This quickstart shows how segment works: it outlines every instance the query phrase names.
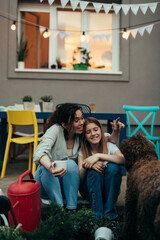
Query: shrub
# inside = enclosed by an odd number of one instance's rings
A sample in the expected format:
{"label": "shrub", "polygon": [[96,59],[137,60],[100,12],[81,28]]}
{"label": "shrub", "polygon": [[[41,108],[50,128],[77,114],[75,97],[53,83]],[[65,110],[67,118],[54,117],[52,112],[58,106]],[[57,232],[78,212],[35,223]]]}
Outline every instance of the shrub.
{"label": "shrub", "polygon": [[0,239],[3,240],[27,240],[24,238],[22,238],[22,234],[20,230],[18,229],[16,229],[16,230],[11,227],[7,226],[1,226],[0,229]]}
{"label": "shrub", "polygon": [[32,102],[32,97],[28,95],[29,96],[24,96],[22,99],[23,102]]}

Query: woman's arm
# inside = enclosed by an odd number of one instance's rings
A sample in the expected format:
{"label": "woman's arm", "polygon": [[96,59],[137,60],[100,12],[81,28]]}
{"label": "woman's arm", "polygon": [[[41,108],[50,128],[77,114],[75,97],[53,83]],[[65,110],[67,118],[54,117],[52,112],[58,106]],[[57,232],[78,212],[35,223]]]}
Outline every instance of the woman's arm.
{"label": "woman's arm", "polygon": [[79,171],[80,181],[83,182],[85,178],[86,172],[87,171],[83,166],[83,156],[79,155],[78,156],[78,165]]}
{"label": "woman's arm", "polygon": [[120,133],[123,127],[124,129],[125,125],[119,121],[120,119],[120,117],[118,118],[113,122],[111,122],[112,128],[113,131],[111,135],[107,137],[108,141],[115,144],[117,143],[119,139]]}
{"label": "woman's arm", "polygon": [[40,163],[52,174],[54,175],[52,176],[58,177],[62,177],[66,174],[66,170],[64,169],[60,169],[59,171],[55,171],[53,165],[51,163],[49,158],[47,154],[45,155],[43,155],[40,159]]}
{"label": "woman's arm", "polygon": [[118,164],[124,165],[125,161],[124,157],[120,150],[117,150],[114,154],[114,155],[105,154],[101,153],[97,153],[87,158],[83,161],[83,166],[86,168],[92,168],[93,165],[98,161],[107,161],[112,162]]}

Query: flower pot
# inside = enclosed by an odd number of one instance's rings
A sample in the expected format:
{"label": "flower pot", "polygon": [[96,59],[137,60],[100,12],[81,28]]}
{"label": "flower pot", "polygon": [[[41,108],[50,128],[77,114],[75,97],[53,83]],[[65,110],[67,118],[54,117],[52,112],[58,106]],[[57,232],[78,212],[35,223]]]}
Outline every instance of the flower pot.
{"label": "flower pot", "polygon": [[35,103],[33,102],[23,102],[24,108],[24,110],[34,110],[34,107]]}
{"label": "flower pot", "polygon": [[38,104],[40,104],[41,112],[53,112],[53,109],[54,105],[52,104],[55,104],[51,101],[52,102],[43,102],[43,101]]}
{"label": "flower pot", "polygon": [[18,61],[18,69],[24,69],[24,61]]}
{"label": "flower pot", "polygon": [[86,64],[74,64],[73,69],[76,70],[88,70],[88,65]]}

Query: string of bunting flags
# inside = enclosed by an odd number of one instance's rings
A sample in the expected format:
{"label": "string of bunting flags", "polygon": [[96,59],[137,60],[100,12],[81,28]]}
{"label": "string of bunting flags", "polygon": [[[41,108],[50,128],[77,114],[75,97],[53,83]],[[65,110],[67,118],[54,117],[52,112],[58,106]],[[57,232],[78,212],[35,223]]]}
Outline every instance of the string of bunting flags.
{"label": "string of bunting flags", "polygon": [[[112,35],[112,34],[109,33],[105,34],[87,34],[85,31],[85,41],[88,42],[90,42],[88,41],[92,38],[95,42],[99,39],[101,40],[99,41],[103,41],[103,40],[105,37],[107,41],[109,41]],[[53,35],[53,37],[57,37],[59,34],[60,39],[67,38],[68,38],[72,35],[70,34],[81,34],[79,33],[73,33],[64,31],[49,29],[47,29],[48,33],[49,36]],[[46,28],[42,26],[39,26],[40,33],[44,33],[45,30],[46,32]]]}
{"label": "string of bunting flags", "polygon": [[[139,8],[141,9],[144,14],[145,14],[148,8],[154,13],[155,13],[157,6],[158,2],[141,4],[117,4],[111,3],[113,4],[95,3],[93,1],[93,4],[97,13],[99,12],[103,5],[104,9],[108,8],[108,10],[104,12],[109,12],[112,6],[116,14],[120,11],[121,7],[125,14],[127,14],[129,10],[130,9],[136,14]],[[157,20],[157,21],[139,24],[134,26],[122,27],[118,29],[113,29],[111,30],[117,32],[117,34],[122,34],[122,37],[126,39],[126,41],[131,34],[133,38],[136,38],[138,32],[140,36],[143,36],[146,31],[148,34],[152,34],[151,33],[155,23],[156,24],[160,23],[160,20]],[[55,37],[59,36],[61,38],[59,39],[68,38],[73,34],[79,34],[81,37],[82,33],[80,32],[72,32],[61,30],[50,29],[40,25],[34,24],[28,22],[28,24],[37,26],[39,29],[40,33],[43,33],[44,38],[44,32],[47,32],[46,37],[53,35],[53,37]],[[97,34],[92,33],[89,30],[84,32],[85,36],[85,40],[83,41],[89,42],[92,38],[95,43],[98,39],[102,42],[105,38],[108,42],[112,36],[112,31],[111,33],[106,33],[107,31],[109,32],[111,29],[101,29],[101,32],[106,32],[104,33]],[[80,2],[81,9],[84,11],[85,8],[83,4],[86,6],[92,2],[87,2],[76,0],[70,0],[72,7],[74,1],[74,5],[75,3],[73,10]],[[65,7],[69,0],[60,0],[62,4],[62,7]],[[15,30],[16,28],[15,23],[16,25],[17,20],[14,20],[12,25],[10,29]],[[48,0],[49,4],[53,4],[54,0]],[[27,25],[27,23],[25,20],[21,19],[20,21],[26,22]],[[0,16],[4,17],[6,16],[4,16],[0,14]],[[44,0],[40,0],[41,3]],[[7,17],[5,17],[9,19],[11,18]],[[14,28],[12,28],[13,25]],[[94,32],[93,29],[92,32]]]}
{"label": "string of bunting flags", "polygon": [[[70,2],[73,12],[78,6],[79,5],[82,12],[85,10],[88,5],[88,4],[92,3],[93,6],[96,12],[99,13],[102,7],[107,15],[112,8],[117,15],[122,8],[124,14],[125,14],[126,16],[131,8],[132,13],[136,15],[138,14],[139,8],[145,16],[145,14],[149,8],[152,13],[155,13],[157,6],[157,4],[160,2],[146,3],[140,4],[142,3],[136,4],[118,4],[114,3],[110,4],[104,3],[92,2],[76,0],[60,0],[62,6],[64,9],[68,2]],[[53,4],[55,0],[48,0],[48,2],[51,6]],[[43,0],[40,0],[40,2],[43,2]]]}
{"label": "string of bunting flags", "polygon": [[[126,35],[122,36],[123,38],[128,39],[128,38],[131,34],[133,38],[136,38],[138,32],[141,35],[139,36],[143,36],[146,31],[150,35],[153,28],[154,24],[149,24],[149,25],[138,27],[140,28],[126,29],[125,28],[121,31],[117,30],[119,29],[114,29],[112,30],[117,31],[117,35],[118,33],[122,33]],[[108,34],[86,34],[85,37],[85,41],[88,42],[89,42],[91,38],[92,38],[95,43],[99,38],[101,42],[104,38],[108,41],[109,41],[112,35],[111,33],[106,33]],[[54,37],[57,37],[59,34],[60,39],[67,38],[68,38],[72,35],[70,34],[77,34],[75,33],[67,32],[56,30],[51,29],[47,29],[48,33],[48,35],[47,37],[51,36],[53,34]],[[46,29],[45,27],[41,26],[39,26],[39,29],[41,33],[44,33]]]}

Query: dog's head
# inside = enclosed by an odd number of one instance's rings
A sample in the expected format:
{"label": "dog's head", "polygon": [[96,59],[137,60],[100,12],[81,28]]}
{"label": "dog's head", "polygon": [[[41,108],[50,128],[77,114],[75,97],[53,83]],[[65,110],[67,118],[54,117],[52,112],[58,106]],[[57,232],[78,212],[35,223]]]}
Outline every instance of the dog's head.
{"label": "dog's head", "polygon": [[149,161],[156,160],[158,159],[153,144],[146,139],[146,138],[141,135],[143,134],[137,134],[130,138],[123,140],[121,145],[120,148],[120,149],[123,154],[125,158],[125,166],[128,172],[131,169],[135,162],[139,161],[141,159],[147,160]]}

